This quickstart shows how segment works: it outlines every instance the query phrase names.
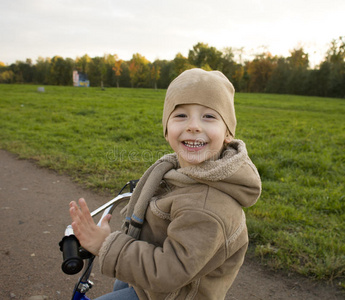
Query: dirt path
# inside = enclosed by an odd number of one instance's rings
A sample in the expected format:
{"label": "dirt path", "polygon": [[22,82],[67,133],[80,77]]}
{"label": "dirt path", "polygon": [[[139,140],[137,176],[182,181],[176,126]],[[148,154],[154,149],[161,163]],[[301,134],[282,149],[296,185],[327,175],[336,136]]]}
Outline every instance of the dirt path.
{"label": "dirt path", "polygon": [[[68,202],[83,197],[87,199],[92,210],[111,199],[107,196],[102,196],[86,190],[72,182],[67,176],[62,176],[53,171],[40,168],[30,161],[18,160],[15,156],[0,149],[0,223],[1,227],[0,236],[0,299],[22,299],[26,300],[55,299],[70,299],[73,287],[79,275],[69,276],[63,274],[60,268],[62,260],[58,245],[66,226],[70,222],[68,214]],[[335,288],[314,283],[294,275],[289,277],[269,271],[252,261],[247,260],[241,270],[239,275],[227,296],[226,300],[267,299],[288,300],[293,299],[324,300],[345,299],[345,295]],[[113,280],[101,275],[96,261],[92,278],[95,286],[88,295],[93,298],[112,290]]]}

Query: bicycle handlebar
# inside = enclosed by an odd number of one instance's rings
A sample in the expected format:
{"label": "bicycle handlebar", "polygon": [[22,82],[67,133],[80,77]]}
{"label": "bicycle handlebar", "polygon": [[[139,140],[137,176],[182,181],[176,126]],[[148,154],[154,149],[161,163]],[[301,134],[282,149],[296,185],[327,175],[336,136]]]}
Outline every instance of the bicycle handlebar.
{"label": "bicycle handlebar", "polygon": [[63,253],[63,262],[61,266],[62,269],[65,274],[71,275],[79,273],[82,269],[84,265],[83,259],[79,257],[79,243],[77,239],[74,235],[68,235],[70,236],[65,236],[60,243],[60,249]]}
{"label": "bicycle handlebar", "polygon": [[[74,234],[73,230],[71,225],[68,225],[65,231],[65,235],[59,244],[60,249],[63,253],[63,262],[61,266],[62,270],[65,274],[72,275],[79,273],[82,269],[84,265],[84,259],[91,259],[95,256],[83,248],[82,248],[78,240]],[[103,215],[99,221],[98,225],[100,225],[102,219],[108,214],[112,214],[113,210],[120,204],[130,197],[138,181],[139,180],[131,180],[123,187],[118,196],[108,202],[92,212],[91,213],[92,218],[103,211]],[[126,186],[130,186],[130,192],[121,194],[121,193]]]}
{"label": "bicycle handlebar", "polygon": [[[62,270],[65,274],[72,275],[79,273],[84,268],[83,274],[79,279],[74,289],[72,299],[76,300],[81,299],[85,300],[90,299],[84,295],[92,287],[93,283],[88,279],[91,273],[93,263],[95,256],[83,248],[74,234],[72,226],[68,225],[65,231],[65,235],[59,244],[60,249],[63,253],[63,262],[61,266]],[[93,217],[104,211],[98,223],[99,227],[102,220],[107,214],[112,214],[114,209],[119,205],[128,201],[137,184],[138,180],[131,180],[122,188],[117,197],[116,197],[92,212],[91,215]],[[129,186],[130,192],[128,193],[122,193],[124,189]],[[84,260],[86,260],[86,263],[84,267]]]}
{"label": "bicycle handlebar", "polygon": [[[71,225],[68,225],[65,231],[65,235],[58,245],[60,245],[60,249],[63,253],[63,262],[61,266],[62,270],[65,274],[72,275],[79,273],[82,269],[84,265],[83,259],[87,259],[93,257],[93,255],[80,246],[80,244],[78,240],[75,236]],[[113,209],[131,195],[131,193],[126,193],[119,195],[91,213],[92,218],[102,211],[104,212],[98,224],[99,226],[103,217],[109,213],[112,213]]]}

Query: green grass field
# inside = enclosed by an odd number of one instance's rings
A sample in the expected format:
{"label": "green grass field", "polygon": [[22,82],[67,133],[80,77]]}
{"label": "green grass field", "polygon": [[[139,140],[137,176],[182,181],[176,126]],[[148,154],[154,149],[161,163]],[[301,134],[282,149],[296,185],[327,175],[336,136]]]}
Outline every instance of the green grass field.
{"label": "green grass field", "polygon": [[[263,94],[239,94],[235,98],[238,123],[236,137],[245,141],[250,155],[261,175],[263,183],[262,197],[255,206],[246,210],[251,243],[251,254],[255,254],[261,261],[277,269],[292,270],[309,277],[329,281],[345,288],[345,190],[344,186],[345,172],[345,99],[339,99]],[[144,89],[111,89],[60,87],[46,86],[44,93],[37,93],[37,86],[23,85],[0,85],[0,147],[17,154],[22,158],[36,160],[39,165],[67,174],[88,187],[100,191],[115,193],[127,180],[139,178],[146,168],[162,155],[171,151],[162,134],[161,116],[165,91]]]}

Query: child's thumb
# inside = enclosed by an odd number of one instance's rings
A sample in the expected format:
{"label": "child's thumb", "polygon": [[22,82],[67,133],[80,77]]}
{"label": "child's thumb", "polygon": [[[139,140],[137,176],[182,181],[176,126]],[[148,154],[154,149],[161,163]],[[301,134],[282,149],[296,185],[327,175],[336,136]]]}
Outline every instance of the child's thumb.
{"label": "child's thumb", "polygon": [[107,214],[102,220],[101,223],[101,227],[105,226],[109,226],[109,224],[108,224],[112,216],[111,214]]}

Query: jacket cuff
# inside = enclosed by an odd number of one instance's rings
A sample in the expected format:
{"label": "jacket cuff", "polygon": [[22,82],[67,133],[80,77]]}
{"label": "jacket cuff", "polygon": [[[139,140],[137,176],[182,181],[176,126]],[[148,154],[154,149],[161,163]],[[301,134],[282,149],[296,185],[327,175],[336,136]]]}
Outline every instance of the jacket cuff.
{"label": "jacket cuff", "polygon": [[116,276],[116,267],[119,256],[122,250],[124,245],[128,242],[128,240],[132,239],[131,237],[119,231],[115,231],[108,236],[105,240],[99,252],[99,257],[100,269],[101,273],[107,276],[114,277]]}
{"label": "jacket cuff", "polygon": [[[111,246],[116,239],[117,237],[120,232],[119,231],[115,231],[108,236],[103,243],[99,252],[99,260],[101,272],[104,275],[103,270],[104,262]],[[112,277],[114,277],[114,275],[109,274],[104,274]],[[114,272],[112,273],[114,274]]]}

